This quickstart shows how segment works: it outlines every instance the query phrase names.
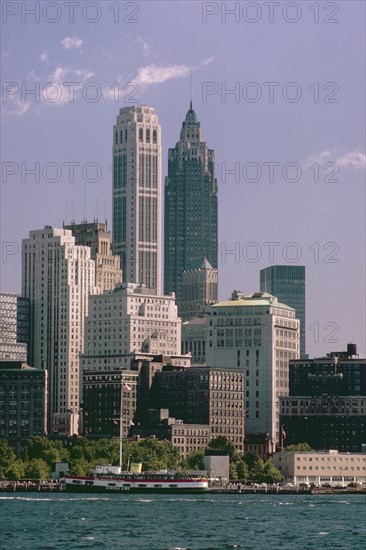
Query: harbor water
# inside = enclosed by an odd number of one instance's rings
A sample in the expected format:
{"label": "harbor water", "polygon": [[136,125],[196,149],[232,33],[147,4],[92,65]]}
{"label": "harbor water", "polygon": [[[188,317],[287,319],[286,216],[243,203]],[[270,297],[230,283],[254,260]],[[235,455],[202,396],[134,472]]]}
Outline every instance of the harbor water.
{"label": "harbor water", "polygon": [[1,550],[76,549],[87,548],[139,550],[188,550],[251,549],[348,550],[364,550],[366,538],[366,495],[258,495],[226,494],[192,496],[168,495],[102,495],[37,494],[15,493],[0,495]]}

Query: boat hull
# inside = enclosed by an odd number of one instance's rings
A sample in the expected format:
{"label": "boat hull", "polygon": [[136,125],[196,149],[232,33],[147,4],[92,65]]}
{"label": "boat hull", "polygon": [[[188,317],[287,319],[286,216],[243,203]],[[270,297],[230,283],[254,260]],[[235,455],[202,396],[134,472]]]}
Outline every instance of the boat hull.
{"label": "boat hull", "polygon": [[191,494],[204,493],[208,491],[208,483],[206,479],[158,478],[141,477],[135,478],[117,478],[111,477],[105,478],[81,477],[65,476],[65,492],[82,493],[106,493],[111,494],[115,493],[134,494],[160,494]]}
{"label": "boat hull", "polygon": [[65,487],[65,491],[71,493],[81,493],[126,494],[196,494],[202,494],[207,493],[208,489],[206,488],[133,488],[126,489],[118,488],[110,488],[98,486],[79,486],[67,484]]}

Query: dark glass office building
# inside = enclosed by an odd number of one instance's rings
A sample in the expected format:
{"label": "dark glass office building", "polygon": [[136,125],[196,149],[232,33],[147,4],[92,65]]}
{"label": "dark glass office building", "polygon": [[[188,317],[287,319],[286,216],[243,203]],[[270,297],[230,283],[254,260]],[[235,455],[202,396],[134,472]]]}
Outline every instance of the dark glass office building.
{"label": "dark glass office building", "polygon": [[194,268],[197,263],[201,264],[206,258],[213,269],[217,268],[218,260],[218,244],[217,240],[218,222],[217,197],[217,181],[214,174],[214,151],[209,149],[207,143],[203,141],[201,128],[191,104],[180,132],[180,140],[174,148],[169,149],[168,162],[168,175],[165,182],[165,230],[164,293],[176,292],[178,309],[183,299],[183,290],[182,275],[184,271]]}
{"label": "dark glass office building", "polygon": [[300,357],[304,359],[306,352],[306,325],[305,302],[305,266],[289,265],[273,265],[261,270],[260,273],[260,288],[261,292],[267,292],[277,297],[281,303],[288,305],[296,310],[296,316],[300,321]]}

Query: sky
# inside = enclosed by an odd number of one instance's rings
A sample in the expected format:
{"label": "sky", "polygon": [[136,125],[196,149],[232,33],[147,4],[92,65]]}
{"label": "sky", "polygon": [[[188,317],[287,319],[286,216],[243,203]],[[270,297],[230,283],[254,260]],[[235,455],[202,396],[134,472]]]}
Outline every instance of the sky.
{"label": "sky", "polygon": [[343,350],[349,341],[357,342],[359,354],[365,358],[365,3],[360,1],[314,2],[177,2],[121,2],[109,0],[96,2],[1,2],[2,147],[1,214],[1,292],[21,292],[21,242],[31,230],[86,218],[112,221],[112,130],[120,107],[143,103],[155,108],[162,128],[163,150],[163,179],[167,170],[167,151],[178,141],[181,125],[189,106],[191,72],[193,104],[209,147],[214,149],[219,193],[219,299],[226,299],[235,288],[248,294],[259,290],[259,270],[273,264],[306,266],[306,323],[307,353],[317,357],[334,350]]}

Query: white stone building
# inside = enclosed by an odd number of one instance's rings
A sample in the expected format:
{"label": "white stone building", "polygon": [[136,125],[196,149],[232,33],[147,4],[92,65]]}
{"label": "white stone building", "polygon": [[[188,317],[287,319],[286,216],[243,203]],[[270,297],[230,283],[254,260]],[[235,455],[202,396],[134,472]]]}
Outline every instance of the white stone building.
{"label": "white stone building", "polygon": [[37,367],[44,366],[48,371],[49,394],[48,407],[48,422],[50,433],[55,432],[70,435],[78,433],[79,406],[81,394],[81,381],[79,367],[79,354],[83,349],[84,321],[88,311],[88,295],[95,291],[95,269],[94,262],[90,257],[90,248],[85,246],[77,246],[70,230],[53,228],[47,225],[43,230],[30,231],[29,238],[22,241],[22,295],[29,299],[30,311],[30,364]]}
{"label": "white stone building", "polygon": [[147,105],[120,108],[113,130],[113,253],[120,255],[124,281],[144,285],[157,295],[161,294],[162,214],[161,144],[161,130],[155,110]]}
{"label": "white stone building", "polygon": [[315,483],[319,485],[326,483],[336,484],[341,483],[346,484],[350,482],[358,482],[362,484],[366,484],[366,453],[340,453],[336,450],[330,450],[321,452],[294,452],[274,453],[273,458],[275,467],[279,469],[283,475],[285,482],[290,482],[296,485],[300,483]]}
{"label": "white stone building", "polygon": [[81,359],[83,368],[88,369],[105,370],[119,368],[127,369],[135,353],[144,352],[151,354],[173,355],[180,355],[181,339],[181,320],[177,315],[177,310],[174,293],[168,296],[161,296],[150,294],[145,287],[130,283],[123,283],[113,291],[98,295],[90,296],[89,303],[89,313],[86,321],[85,338],[85,349]]}
{"label": "white stone building", "polygon": [[266,434],[271,447],[279,440],[279,396],[287,396],[289,391],[289,360],[299,358],[299,320],[295,318],[295,310],[284,304],[279,303],[277,298],[267,293],[257,292],[246,296],[235,290],[230,300],[217,303],[207,308],[206,324],[207,322],[206,364],[223,368],[236,368],[244,370],[245,384],[246,434]]}

